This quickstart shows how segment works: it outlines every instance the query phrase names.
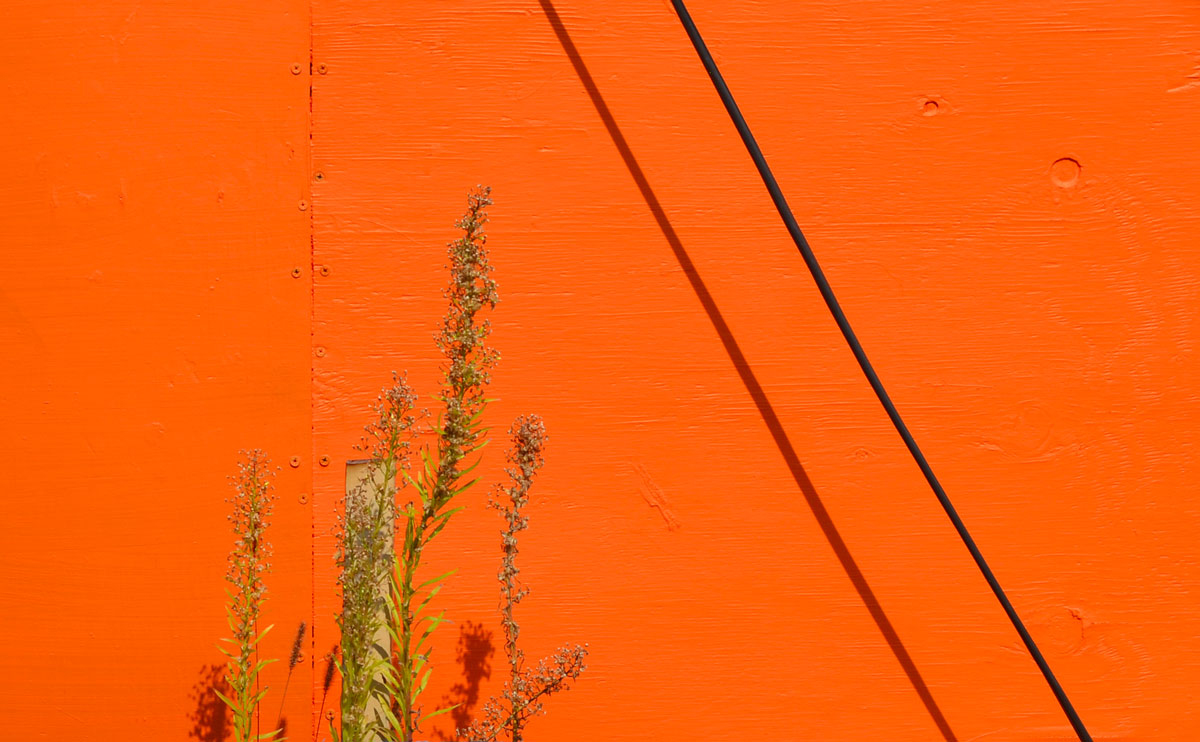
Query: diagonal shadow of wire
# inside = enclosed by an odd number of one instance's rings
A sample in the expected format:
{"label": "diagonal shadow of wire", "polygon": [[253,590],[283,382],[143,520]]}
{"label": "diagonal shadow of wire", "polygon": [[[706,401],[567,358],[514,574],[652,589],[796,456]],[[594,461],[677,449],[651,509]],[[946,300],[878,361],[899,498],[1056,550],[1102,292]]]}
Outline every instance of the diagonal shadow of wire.
{"label": "diagonal shadow of wire", "polygon": [[538,0],[548,20],[644,199],[711,322],[746,389],[749,393],[822,531],[855,589],[939,731],[946,742],[957,742],[957,738],[892,624],[887,616],[810,480],[775,411],[719,309],[695,267],[620,129],[551,0]]}

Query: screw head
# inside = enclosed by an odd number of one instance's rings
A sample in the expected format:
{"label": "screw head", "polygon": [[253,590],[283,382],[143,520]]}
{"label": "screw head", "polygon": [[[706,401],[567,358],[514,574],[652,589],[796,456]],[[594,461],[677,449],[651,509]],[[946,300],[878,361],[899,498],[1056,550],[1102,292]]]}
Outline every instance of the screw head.
{"label": "screw head", "polygon": [[327,74],[328,69],[327,64],[321,62],[318,66],[318,73],[322,75]]}
{"label": "screw head", "polygon": [[326,349],[322,346],[316,347],[314,352],[317,357],[324,357],[326,354]]}
{"label": "screw head", "polygon": [[293,278],[300,278],[302,275],[302,271],[300,267],[296,267],[292,269],[291,274]]}
{"label": "screw head", "polygon": [[292,64],[290,68],[293,75],[297,75],[301,74],[302,70],[302,65],[298,62]]}
{"label": "screw head", "polygon": [[333,720],[334,716],[334,712],[331,710],[327,710],[325,714],[326,719],[329,720]]}
{"label": "screw head", "polygon": [[297,468],[300,466],[301,460],[299,456],[294,456],[290,458],[289,463],[292,468]]}
{"label": "screw head", "polygon": [[324,455],[319,458],[319,464],[323,467],[327,467],[330,463],[330,458],[328,455]]}
{"label": "screw head", "polygon": [[303,505],[308,503],[308,493],[300,493],[297,498],[299,503]]}
{"label": "screw head", "polygon": [[314,173],[314,180],[319,181],[323,181],[325,178],[324,172],[318,171]]}
{"label": "screw head", "polygon": [[330,267],[326,265],[322,265],[319,269],[320,276],[329,276],[331,272]]}
{"label": "screw head", "polygon": [[305,200],[300,200],[298,203],[298,209],[302,211],[306,211],[308,207],[308,202]]}

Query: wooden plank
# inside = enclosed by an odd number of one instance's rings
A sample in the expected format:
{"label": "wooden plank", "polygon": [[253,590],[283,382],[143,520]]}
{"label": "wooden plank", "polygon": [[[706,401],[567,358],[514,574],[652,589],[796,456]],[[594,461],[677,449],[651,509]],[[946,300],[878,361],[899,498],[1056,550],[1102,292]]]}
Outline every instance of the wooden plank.
{"label": "wooden plank", "polygon": [[[331,270],[316,286],[315,306],[317,450],[348,459],[371,399],[402,368],[425,395],[435,388],[444,249],[467,188],[482,181],[496,187],[491,243],[503,300],[496,312],[495,436],[521,411],[545,415],[551,442],[522,548],[523,574],[534,591],[521,609],[531,656],[571,639],[591,642],[590,670],[529,729],[534,739],[1070,740],[1069,727],[853,365],[666,1],[552,0],[579,57],[571,61],[545,11],[552,2],[319,0],[314,4],[314,59],[328,67],[314,87],[315,260]],[[1197,414],[1194,308],[1200,288],[1198,177],[1187,156],[1197,127],[1197,19],[1173,2],[822,3],[694,1],[695,14],[879,371],[1097,739],[1184,739],[1200,718],[1188,681],[1200,658],[1195,599],[1200,513],[1189,496],[1200,462],[1182,437]],[[455,662],[460,630],[496,640],[497,520],[480,489],[429,556],[432,569],[459,568],[442,602],[459,629],[439,632],[430,704],[497,690],[500,657]],[[628,148],[624,155],[577,74],[585,67]],[[629,169],[641,169],[683,251],[675,250]],[[320,474],[318,523],[329,523],[340,478]],[[490,483],[499,480],[503,445],[493,444],[482,470]],[[318,615],[330,615],[328,570],[318,572]],[[320,540],[317,565],[329,562],[331,540]],[[830,548],[831,524],[847,549]]]}
{"label": "wooden plank", "polygon": [[[367,502],[378,503],[380,497],[390,497],[394,499],[396,494],[395,482],[385,482],[382,469],[373,465],[371,460],[352,460],[345,463],[345,498],[366,498]],[[384,601],[386,586],[380,586],[379,603],[380,628],[375,632],[374,643],[383,656],[389,656],[391,652],[390,636],[386,626],[386,613]],[[382,718],[383,709],[378,698],[373,696],[367,706],[367,718]],[[384,542],[389,554],[393,547],[394,538],[387,538]],[[383,673],[381,671],[374,676],[377,682],[383,683]]]}
{"label": "wooden plank", "polygon": [[[220,677],[218,637],[228,635],[223,608],[225,557],[232,545],[225,502],[239,449],[262,447],[283,467],[277,478],[278,503],[271,533],[276,552],[263,621],[277,625],[264,642],[264,654],[285,660],[268,668],[264,725],[278,719],[288,656],[300,621],[311,622],[311,508],[300,501],[310,490],[310,338],[309,213],[297,207],[308,195],[308,4],[297,0],[85,3],[47,0],[7,5],[0,29],[0,63],[8,100],[0,116],[6,177],[0,185],[0,241],[5,249],[0,277],[0,393],[4,515],[0,524],[0,738],[15,740],[220,740],[228,730],[211,687]],[[281,712],[292,740],[310,738],[310,653],[306,653]]]}

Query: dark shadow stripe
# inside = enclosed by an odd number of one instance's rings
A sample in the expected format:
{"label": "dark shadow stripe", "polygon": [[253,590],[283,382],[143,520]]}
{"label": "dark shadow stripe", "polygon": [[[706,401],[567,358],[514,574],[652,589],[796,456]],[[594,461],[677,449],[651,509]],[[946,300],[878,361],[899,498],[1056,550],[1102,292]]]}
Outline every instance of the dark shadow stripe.
{"label": "dark shadow stripe", "polygon": [[810,480],[776,413],[708,289],[701,278],[661,205],[566,29],[551,0],[539,0],[552,27],[644,199],[711,322],[737,372],[758,410],[822,531],[855,589],[945,741],[957,742],[957,738],[867,581]]}

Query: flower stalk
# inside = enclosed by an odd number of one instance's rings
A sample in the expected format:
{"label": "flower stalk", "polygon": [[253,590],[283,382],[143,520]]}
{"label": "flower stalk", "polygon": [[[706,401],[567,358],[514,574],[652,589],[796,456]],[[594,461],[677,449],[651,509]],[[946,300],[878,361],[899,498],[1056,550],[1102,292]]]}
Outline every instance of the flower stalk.
{"label": "flower stalk", "polygon": [[374,421],[366,427],[367,438],[360,447],[372,457],[367,476],[346,494],[339,532],[338,565],[341,569],[339,581],[343,604],[337,623],[341,633],[341,652],[335,663],[342,679],[340,728],[331,725],[331,735],[336,742],[367,742],[388,726],[379,713],[379,689],[376,679],[390,667],[391,655],[381,638],[386,635],[386,595],[394,559],[393,539],[397,514],[395,487],[399,472],[406,467],[416,417],[413,411],[416,395],[401,376],[376,401]]}
{"label": "flower stalk", "polygon": [[269,689],[258,685],[261,672],[273,659],[260,660],[258,648],[263,638],[273,627],[268,626],[260,632],[258,626],[266,591],[264,578],[270,571],[271,546],[266,537],[275,498],[268,459],[260,449],[245,452],[234,481],[235,495],[227,501],[233,506],[229,517],[236,539],[228,558],[226,578],[228,583],[226,612],[230,635],[218,649],[227,657],[225,678],[228,688],[228,695],[214,688],[214,692],[230,710],[233,718],[234,742],[248,742],[275,738],[282,732],[281,728],[258,734],[253,727],[258,720],[259,705]]}
{"label": "flower stalk", "polygon": [[545,425],[539,416],[517,417],[511,428],[512,447],[508,455],[510,485],[499,489],[501,496],[490,503],[504,518],[506,526],[501,538],[502,556],[498,579],[501,584],[501,620],[505,637],[505,651],[511,673],[500,695],[486,701],[481,712],[482,716],[466,728],[458,731],[460,737],[477,742],[492,742],[504,735],[512,742],[522,742],[527,721],[544,711],[544,699],[552,694],[567,690],[586,668],[584,661],[588,653],[586,645],[566,645],[533,667],[527,666],[524,653],[518,642],[521,631],[514,609],[529,592],[520,582],[516,558],[519,552],[518,534],[528,528],[528,516],[524,514],[536,473],[544,465]]}
{"label": "flower stalk", "polygon": [[449,306],[436,342],[444,357],[442,387],[438,397],[442,410],[433,432],[437,438],[432,447],[421,448],[421,463],[414,473],[402,472],[418,496],[401,507],[400,530],[403,534],[397,549],[388,594],[388,630],[392,644],[392,662],[384,684],[388,698],[387,719],[388,740],[412,742],[422,721],[450,711],[452,706],[424,714],[418,701],[430,678],[430,636],[445,619],[444,612],[433,612],[431,604],[449,573],[422,580],[417,576],[424,552],[460,509],[451,503],[479,480],[467,478],[479,461],[465,465],[464,460],[476,453],[486,444],[486,432],[481,419],[487,404],[485,391],[490,379],[489,371],[499,356],[485,344],[491,327],[481,314],[496,305],[498,297],[486,246],[487,207],[492,203],[489,189],[481,187],[469,194],[467,214],[456,224],[464,234],[448,246],[450,281],[445,293]]}

